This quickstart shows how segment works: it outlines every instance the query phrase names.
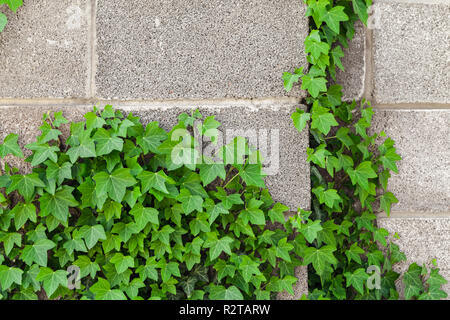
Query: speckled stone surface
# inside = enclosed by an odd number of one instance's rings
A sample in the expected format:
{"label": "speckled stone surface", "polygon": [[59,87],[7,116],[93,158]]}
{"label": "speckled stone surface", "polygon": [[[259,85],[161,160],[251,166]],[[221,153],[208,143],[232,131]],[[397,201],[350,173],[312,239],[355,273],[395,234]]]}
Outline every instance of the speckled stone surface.
{"label": "speckled stone surface", "polygon": [[[393,234],[397,232],[401,239],[393,239],[394,243],[398,244],[400,248],[406,255],[408,259],[406,263],[402,262],[394,266],[394,270],[398,272],[405,272],[410,264],[414,262],[420,265],[425,263],[430,269],[432,260],[436,258],[437,266],[441,269],[441,273],[449,282],[442,288],[450,295],[450,212],[442,214],[438,218],[422,217],[416,217],[412,214],[408,217],[395,217],[395,214],[390,217],[379,218],[378,223],[379,227],[385,228]],[[401,289],[401,282],[399,281],[399,288]]]}
{"label": "speckled stone surface", "polygon": [[397,211],[422,212],[445,212],[450,211],[450,150],[449,146],[450,138],[450,110],[376,110],[373,121],[374,125],[373,131],[379,131],[384,130],[388,136],[394,140],[397,151],[403,158],[398,164],[399,175],[393,174],[387,187],[397,196],[399,204],[394,204],[392,210]]}
{"label": "speckled stone surface", "polygon": [[375,11],[378,15],[379,25],[374,31],[374,92],[376,103],[410,103],[415,102],[450,103],[450,18],[450,2],[443,1],[439,4],[430,4],[436,1],[431,1],[427,4],[421,3],[398,3],[394,1],[375,1]]}
{"label": "speckled stone surface", "polygon": [[4,30],[0,35],[0,98],[51,98],[86,97],[88,74],[88,14],[91,2],[87,0],[26,0],[21,8],[15,14],[5,8],[1,9],[7,14],[9,22]]}
{"label": "speckled stone surface", "polygon": [[337,83],[343,86],[343,95],[342,99],[345,101],[358,100],[362,98],[364,90],[365,72],[365,26],[359,22],[355,24],[355,31],[354,38],[349,43],[349,48],[344,48],[341,46],[345,55],[342,59],[342,63],[344,67],[345,71],[343,71],[336,67],[336,75]]}
{"label": "speckled stone surface", "polygon": [[303,266],[302,266],[295,268],[295,275],[298,279],[297,283],[295,284],[293,289],[294,291],[294,295],[292,295],[286,292],[279,293],[277,297],[277,299],[282,300],[297,300],[301,298],[304,294],[308,296],[308,277],[307,268]]}
{"label": "speckled stone surface", "polygon": [[[250,106],[238,103],[234,105],[197,105],[204,116],[211,115],[216,115],[216,119],[221,122],[224,130],[224,142],[235,136],[246,136],[250,139],[250,143],[257,145],[262,151],[263,157],[267,160],[264,164],[267,175],[266,183],[275,201],[281,202],[296,211],[298,207],[309,208],[310,196],[309,165],[306,161],[306,149],[308,145],[307,130],[299,134],[291,123],[290,115],[298,105],[286,104],[254,104]],[[20,135],[19,144],[24,145],[33,141],[40,132],[38,128],[41,124],[42,114],[48,110],[64,110],[63,114],[70,120],[80,121],[85,112],[90,111],[92,107],[78,106],[71,106],[64,108],[23,106],[25,107],[0,107],[0,140],[12,132]],[[168,130],[176,123],[178,115],[183,112],[192,112],[194,106],[161,105],[146,107],[125,106],[115,105],[117,108],[141,117],[143,123],[158,121],[163,128]],[[24,170],[30,169],[25,165],[13,160],[13,164]],[[62,130],[67,136],[68,128],[66,124]]]}
{"label": "speckled stone surface", "polygon": [[[303,43],[309,29],[303,2],[295,0],[233,0],[185,1],[159,0],[150,1],[132,0],[98,0],[96,20],[98,59],[96,77],[97,96],[101,98],[136,99],[220,98],[229,97],[269,97],[286,95],[281,78],[283,71],[293,72],[299,66],[307,66]],[[290,95],[304,95],[305,93],[297,88]]]}

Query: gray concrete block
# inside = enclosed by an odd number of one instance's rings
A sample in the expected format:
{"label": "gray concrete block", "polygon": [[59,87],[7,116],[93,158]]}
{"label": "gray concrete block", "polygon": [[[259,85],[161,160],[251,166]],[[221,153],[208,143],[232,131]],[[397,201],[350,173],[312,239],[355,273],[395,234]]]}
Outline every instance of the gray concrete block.
{"label": "gray concrete block", "polygon": [[336,74],[337,83],[343,86],[343,95],[342,99],[345,101],[358,100],[362,98],[364,92],[365,78],[365,26],[359,22],[355,26],[355,31],[354,38],[349,43],[349,47],[343,49],[345,55],[342,59],[342,61],[345,71],[343,71],[338,68]]}
{"label": "gray concrete block", "polygon": [[9,22],[5,29],[0,35],[0,98],[51,98],[86,97],[89,64],[88,59],[88,16],[90,9],[90,0],[84,0],[28,0],[15,14],[8,10],[7,14]]}
{"label": "gray concrete block", "polygon": [[[249,138],[251,144],[261,149],[266,160],[264,164],[267,175],[266,183],[275,201],[281,202],[296,211],[298,207],[309,208],[310,196],[309,165],[306,161],[306,149],[308,145],[308,137],[306,129],[303,133],[299,134],[291,123],[290,115],[295,109],[297,105],[289,104],[281,104],[274,102],[254,103],[250,105],[237,102],[233,105],[200,105],[192,106],[163,103],[146,107],[129,105],[116,105],[117,108],[141,117],[143,123],[157,120],[164,129],[168,130],[176,123],[178,115],[183,112],[190,112],[197,106],[204,115],[216,115],[216,119],[221,122],[224,130],[224,142],[235,136],[245,136]],[[91,111],[92,107],[85,106],[60,108],[56,107],[39,107],[25,106],[23,107],[0,107],[0,140],[12,132],[20,135],[19,142],[24,145],[33,141],[40,132],[38,128],[40,125],[43,112],[50,110],[63,110],[68,119],[78,121],[86,111]],[[23,164],[13,160],[13,164],[26,171],[30,168]],[[66,124],[63,131],[67,136],[68,128]]]}
{"label": "gray concrete block", "polygon": [[381,110],[377,109],[373,120],[374,126],[372,131],[377,132],[384,130],[388,136],[394,140],[397,151],[403,158],[398,164],[399,174],[394,174],[389,181],[388,187],[396,196],[399,200],[398,204],[393,205],[393,211],[432,212],[445,212],[450,211],[450,151],[448,147],[450,139],[450,110]]}
{"label": "gray concrete block", "polygon": [[385,1],[377,1],[375,7],[375,14],[377,21],[374,25],[374,95],[377,103],[418,103],[422,102],[435,103],[450,103],[450,98],[450,45],[450,2],[443,1],[437,4],[426,3],[416,3],[412,1],[408,3]]}
{"label": "gray concrete block", "polygon": [[[224,1],[218,0],[202,1],[198,0],[184,1],[158,0],[153,1],[125,0],[110,1],[98,0],[96,19],[98,61],[96,75],[97,95],[102,98],[139,99],[217,98],[232,97],[265,97],[285,95],[281,78],[283,71],[293,72],[296,67],[307,66],[303,43],[308,31],[308,23],[303,2],[295,0],[236,0]],[[289,95],[305,95],[304,91],[295,88]]]}
{"label": "gray concrete block", "polygon": [[[415,262],[421,265],[426,264],[429,269],[432,266],[431,261],[436,258],[437,266],[441,269],[441,273],[449,282],[443,288],[450,296],[450,213],[440,215],[438,218],[422,217],[412,214],[408,218],[405,214],[400,217],[392,216],[388,218],[384,217],[378,219],[378,226],[387,229],[391,234],[398,233],[400,239],[393,239],[392,241],[399,245],[400,249],[406,254],[408,260],[394,266],[394,270],[401,273],[405,272],[410,264]],[[399,282],[399,289],[402,289]]]}
{"label": "gray concrete block", "polygon": [[304,294],[308,296],[308,276],[307,267],[303,266],[302,266],[295,268],[295,275],[298,279],[297,283],[295,284],[293,289],[294,291],[294,295],[292,295],[286,292],[279,293],[277,296],[278,301],[279,300],[299,300]]}

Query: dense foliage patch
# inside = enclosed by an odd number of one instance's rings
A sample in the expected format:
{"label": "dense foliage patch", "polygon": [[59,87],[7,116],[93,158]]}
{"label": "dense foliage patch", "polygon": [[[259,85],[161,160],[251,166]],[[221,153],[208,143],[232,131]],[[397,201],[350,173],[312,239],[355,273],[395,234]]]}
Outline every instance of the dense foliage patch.
{"label": "dense foliage patch", "polygon": [[[369,18],[367,9],[372,5],[372,0],[303,0],[307,5],[307,14],[310,18],[310,32],[305,41],[305,50],[310,67],[306,74],[301,67],[293,73],[285,72],[283,78],[286,91],[290,91],[295,83],[301,81],[301,88],[308,91],[308,111],[298,109],[292,116],[295,127],[301,132],[309,123],[311,139],[307,155],[311,166],[313,220],[316,225],[309,250],[317,253],[309,268],[309,299],[395,299],[399,297],[395,284],[400,275],[392,269],[393,265],[407,259],[396,244],[387,241],[388,231],[377,227],[375,213],[381,209],[389,216],[392,203],[399,202],[394,194],[386,190],[391,172],[398,173],[396,162],[400,160],[392,139],[387,137],[384,132],[372,133],[370,128],[374,112],[369,101],[363,100],[359,103],[342,101],[342,86],[336,84],[336,67],[344,70],[341,59],[344,55],[342,48],[348,46],[348,41],[353,38],[355,21],[361,20],[366,26]],[[439,273],[439,268],[432,268],[430,274],[425,266],[421,267],[413,263],[402,277],[405,299],[440,299],[448,296],[440,287],[447,282]]]}
{"label": "dense foliage patch", "polygon": [[[181,114],[177,125],[168,133],[152,121],[144,127],[137,116],[126,116],[107,105],[102,112],[95,108],[84,116],[84,121],[70,123],[70,136],[63,142],[59,128],[68,122],[60,112],[53,115],[46,114],[36,141],[25,146],[33,152],[26,160],[33,166],[32,173],[22,175],[6,164],[0,180],[0,296],[6,299],[174,299],[269,299],[282,290],[293,294],[294,267],[301,264],[300,255],[316,264],[315,249],[306,246],[315,236],[318,222],[304,224],[309,213],[305,212],[285,220],[286,206],[274,202],[264,184],[260,154],[248,146],[246,139],[237,137],[229,145],[221,146],[215,141],[220,123],[211,116],[204,119],[198,111],[191,115]],[[24,157],[16,134],[9,134],[0,147],[0,156]],[[202,154],[197,147],[200,139],[216,145],[216,159]],[[75,282],[78,269],[81,280],[78,289]],[[294,237],[294,230],[301,231]]]}

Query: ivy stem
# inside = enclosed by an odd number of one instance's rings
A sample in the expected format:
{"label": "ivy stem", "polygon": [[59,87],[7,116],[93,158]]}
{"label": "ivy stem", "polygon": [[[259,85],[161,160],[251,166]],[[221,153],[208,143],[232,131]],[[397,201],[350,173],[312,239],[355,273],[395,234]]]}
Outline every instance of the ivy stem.
{"label": "ivy stem", "polygon": [[240,173],[239,172],[233,176],[225,185],[223,188],[225,189],[231,181],[233,181]]}

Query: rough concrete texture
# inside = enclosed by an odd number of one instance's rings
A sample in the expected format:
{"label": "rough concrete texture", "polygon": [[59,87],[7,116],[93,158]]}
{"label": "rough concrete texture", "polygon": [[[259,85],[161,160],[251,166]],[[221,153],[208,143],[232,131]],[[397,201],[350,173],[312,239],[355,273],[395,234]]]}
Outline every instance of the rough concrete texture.
{"label": "rough concrete texture", "polygon": [[398,3],[394,2],[375,1],[374,46],[374,96],[377,103],[414,103],[418,102],[439,103],[450,103],[450,97],[450,31],[450,2],[437,4]]}
{"label": "rough concrete texture", "polygon": [[91,2],[87,0],[27,0],[15,15],[9,10],[2,10],[7,14],[9,22],[0,36],[0,98],[23,98],[46,97],[50,98],[71,97],[85,97],[88,74],[88,23],[87,18]]}
{"label": "rough concrete texture", "polygon": [[[98,59],[96,77],[97,95],[102,98],[139,99],[147,98],[156,99],[247,97],[285,96],[281,78],[283,71],[293,72],[295,68],[306,65],[303,42],[308,32],[308,25],[303,2],[296,0],[233,0],[227,1],[217,0],[203,1],[199,0],[183,1],[161,0],[150,1],[132,0],[120,0],[114,1],[98,0],[96,20]],[[306,94],[297,88],[289,95],[298,96]]]}
{"label": "rough concrete texture", "polygon": [[[393,234],[397,232],[401,239],[393,239],[394,243],[398,244],[400,248],[406,255],[408,259],[406,263],[399,263],[393,267],[398,272],[405,272],[410,264],[416,261],[419,265],[426,264],[430,269],[432,260],[436,258],[437,266],[441,269],[441,273],[449,282],[443,288],[450,296],[450,212],[438,218],[422,217],[416,217],[412,214],[408,217],[395,217],[395,215],[388,218],[384,217],[378,219],[378,223],[379,227],[385,228]],[[401,290],[401,283],[399,280],[398,285]]]}
{"label": "rough concrete texture", "polygon": [[345,101],[357,100],[361,99],[364,91],[365,71],[365,26],[359,22],[355,26],[355,31],[354,38],[349,43],[349,47],[343,49],[345,55],[342,59],[342,61],[345,71],[343,71],[338,68],[336,73],[337,83],[343,86],[343,95],[342,99]]}
{"label": "rough concrete texture", "polygon": [[295,275],[298,279],[298,280],[293,289],[294,291],[294,295],[292,295],[286,292],[279,293],[277,297],[277,299],[282,300],[297,300],[301,298],[303,294],[308,295],[308,277],[307,268],[303,266],[302,266],[295,268]]}
{"label": "rough concrete texture", "polygon": [[[309,208],[310,196],[309,166],[306,161],[306,149],[308,145],[308,138],[306,130],[300,135],[291,123],[290,115],[295,109],[296,105],[290,104],[254,104],[249,107],[241,103],[234,105],[197,105],[204,115],[216,115],[216,119],[221,122],[224,133],[224,144],[230,137],[239,136],[247,136],[251,144],[257,146],[262,150],[263,157],[267,160],[264,164],[267,175],[266,183],[275,201],[282,202],[295,211],[298,207]],[[62,108],[54,107],[0,107],[0,140],[12,132],[20,135],[19,144],[24,145],[33,141],[40,132],[38,128],[41,124],[42,114],[48,110],[64,110],[64,114],[69,120],[79,121],[84,113],[92,108],[83,106]],[[141,117],[143,123],[157,120],[164,129],[168,130],[176,123],[178,115],[183,112],[189,112],[193,110],[192,106],[161,105],[148,107],[122,106],[114,106]],[[30,169],[22,163],[13,160],[12,163],[25,171]],[[67,136],[68,128],[66,124],[63,131]]]}
{"label": "rough concrete texture", "polygon": [[398,164],[399,174],[394,174],[389,181],[388,187],[400,201],[391,208],[395,211],[424,212],[445,212],[450,211],[450,151],[449,147],[450,135],[450,110],[376,110],[373,121],[374,125],[373,132],[384,130],[388,136],[394,140],[397,151],[403,158]]}

